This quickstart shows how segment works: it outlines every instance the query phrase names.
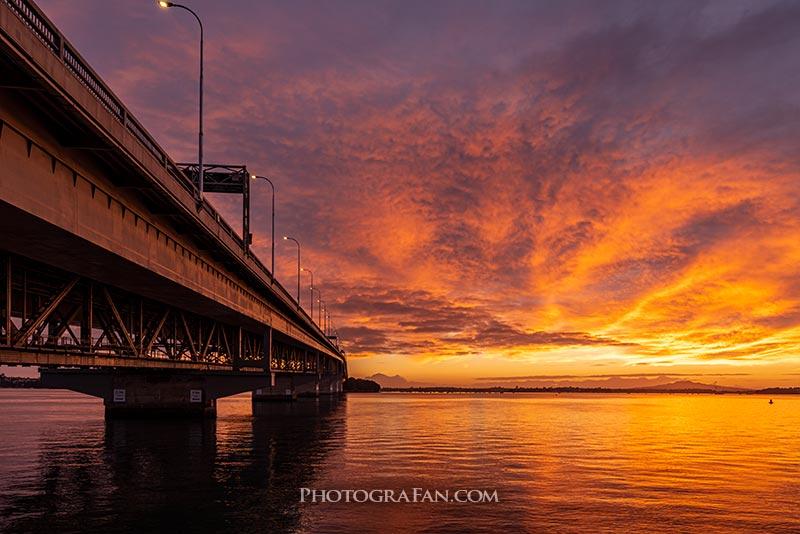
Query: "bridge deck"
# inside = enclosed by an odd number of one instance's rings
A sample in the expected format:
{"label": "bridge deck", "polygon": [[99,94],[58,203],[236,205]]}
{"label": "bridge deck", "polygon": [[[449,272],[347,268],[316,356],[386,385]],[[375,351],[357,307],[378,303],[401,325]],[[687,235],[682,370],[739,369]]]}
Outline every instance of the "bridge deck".
{"label": "bridge deck", "polygon": [[[243,241],[207,201],[197,205],[192,183],[42,13],[29,0],[0,0],[0,141],[0,250],[80,276],[82,287],[98,283],[199,316],[199,320],[244,328],[254,334],[269,332],[288,346],[345,364],[343,353],[328,339],[254,255],[248,253]],[[25,326],[26,310],[18,313],[16,302],[24,292],[23,281],[14,277],[13,260],[9,260],[3,299],[7,315],[0,342],[8,348],[0,356],[0,362],[38,364],[64,356],[60,363],[93,361],[97,365],[117,365],[97,355],[61,350],[61,355],[24,344],[22,348],[13,342],[16,331]],[[172,362],[167,365],[211,365],[205,361]],[[135,353],[125,355],[128,364],[143,357]],[[90,334],[99,326],[83,321]],[[79,328],[79,319],[70,320],[70,330]],[[121,340],[125,338],[124,328],[115,327]]]}

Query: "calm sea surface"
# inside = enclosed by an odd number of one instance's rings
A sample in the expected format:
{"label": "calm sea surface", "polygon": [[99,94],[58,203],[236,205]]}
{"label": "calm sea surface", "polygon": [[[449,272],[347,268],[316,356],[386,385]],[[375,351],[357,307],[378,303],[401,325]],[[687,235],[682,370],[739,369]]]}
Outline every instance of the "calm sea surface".
{"label": "calm sea surface", "polygon": [[[336,404],[308,401],[270,408],[271,414],[253,418],[248,395],[220,400],[218,420],[202,422],[105,421],[100,401],[61,390],[0,390],[0,532],[197,532],[456,532],[800,532],[800,397],[776,397],[772,406],[764,396],[636,395],[354,395]],[[299,503],[301,486],[320,490],[349,489],[438,490],[483,489],[497,491],[498,503]]]}

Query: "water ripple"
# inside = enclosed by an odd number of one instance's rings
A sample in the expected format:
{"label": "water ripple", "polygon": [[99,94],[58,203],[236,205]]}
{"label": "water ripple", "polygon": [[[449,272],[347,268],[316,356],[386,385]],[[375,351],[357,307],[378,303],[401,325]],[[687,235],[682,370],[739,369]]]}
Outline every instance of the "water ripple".
{"label": "water ripple", "polygon": [[[800,532],[800,398],[784,397],[771,406],[759,396],[651,395],[647,396],[537,395],[467,396],[386,394],[353,396],[338,404],[307,402],[275,407],[270,416],[252,417],[248,395],[220,400],[218,421],[193,422],[104,421],[102,407],[96,400],[61,391],[4,391],[0,391],[0,532],[158,532],[163,530],[225,532],[662,532]],[[476,504],[438,503],[300,504],[299,487],[323,489],[496,489],[501,502]]]}

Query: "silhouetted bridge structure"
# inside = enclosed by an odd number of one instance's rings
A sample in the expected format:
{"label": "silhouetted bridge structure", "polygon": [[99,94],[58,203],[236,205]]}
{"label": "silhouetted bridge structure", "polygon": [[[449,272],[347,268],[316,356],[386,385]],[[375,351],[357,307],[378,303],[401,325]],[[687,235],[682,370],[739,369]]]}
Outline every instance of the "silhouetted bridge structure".
{"label": "silhouetted bridge structure", "polygon": [[346,373],[346,361],[336,342],[321,330],[249,249],[249,173],[242,166],[206,165],[206,189],[243,194],[243,238],[206,202],[196,201],[197,165],[176,165],[43,13],[30,0],[0,0],[0,291],[0,364],[40,366],[43,383],[103,397],[108,411],[213,412],[217,397],[258,390],[253,399],[339,393]]}

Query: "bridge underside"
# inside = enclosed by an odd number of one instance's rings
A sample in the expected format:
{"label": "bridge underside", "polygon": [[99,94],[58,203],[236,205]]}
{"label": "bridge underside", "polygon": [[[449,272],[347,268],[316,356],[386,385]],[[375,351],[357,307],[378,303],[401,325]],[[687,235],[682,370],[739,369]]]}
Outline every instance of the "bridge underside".
{"label": "bridge underside", "polygon": [[154,275],[146,266],[127,261],[92,243],[0,200],[0,254],[7,253],[32,259],[43,264],[57,266],[66,271],[129,291],[147,298],[170,302],[176,306],[194,313],[230,323],[242,323],[256,330],[260,324],[244,315],[234,313],[231,309],[212,299],[205,298],[182,285],[163,277]]}
{"label": "bridge underside", "polygon": [[306,398],[326,397],[341,394],[339,376],[329,374],[272,373],[268,375],[236,372],[205,372],[157,369],[87,369],[41,368],[41,380],[45,387],[71,390],[103,399],[107,416],[135,417],[212,416],[216,414],[216,402],[218,398],[251,391],[254,415],[268,415],[274,411],[264,405]]}
{"label": "bridge underside", "polygon": [[259,331],[187,310],[123,290],[115,286],[6,251],[0,258],[0,364],[41,366],[43,385],[72,390],[103,398],[108,413],[114,415],[213,415],[217,398],[254,390],[254,401],[294,398],[340,392],[342,369],[333,361],[298,345],[291,339],[271,329]]}
{"label": "bridge underside", "polygon": [[3,266],[0,305],[0,363],[105,367],[140,367],[170,369],[255,372],[263,374],[271,369],[288,372],[317,372],[318,354],[302,348],[268,328],[262,331],[228,323],[215,316],[204,315],[135,294],[84,276],[7,252],[2,259]]}

